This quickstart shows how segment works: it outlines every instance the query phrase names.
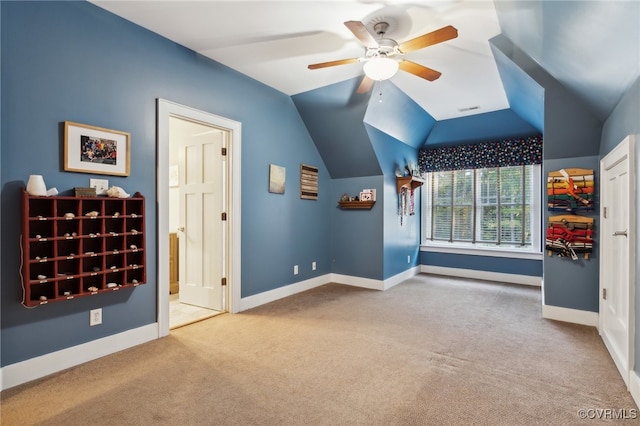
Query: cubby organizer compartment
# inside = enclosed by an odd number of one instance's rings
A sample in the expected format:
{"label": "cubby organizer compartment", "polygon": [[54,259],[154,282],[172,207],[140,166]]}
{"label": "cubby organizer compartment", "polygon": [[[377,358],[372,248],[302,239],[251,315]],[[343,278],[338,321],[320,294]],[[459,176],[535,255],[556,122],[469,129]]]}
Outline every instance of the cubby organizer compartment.
{"label": "cubby organizer compartment", "polygon": [[32,196],[22,190],[22,241],[23,261],[22,272],[24,293],[23,304],[29,307],[103,293],[146,283],[145,198],[137,192],[132,198],[118,199],[103,197],[86,197],[58,196],[52,197]]}

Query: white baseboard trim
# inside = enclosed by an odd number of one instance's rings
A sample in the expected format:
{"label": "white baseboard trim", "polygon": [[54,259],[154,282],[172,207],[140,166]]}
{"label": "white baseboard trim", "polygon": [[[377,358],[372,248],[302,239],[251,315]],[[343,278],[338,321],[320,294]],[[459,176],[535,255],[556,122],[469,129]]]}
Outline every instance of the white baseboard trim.
{"label": "white baseboard trim", "polygon": [[496,272],[475,270],[458,268],[443,267],[427,265],[420,265],[420,272],[424,273],[449,276],[459,277],[502,282],[540,287],[542,283],[542,277],[514,274],[500,273]]}
{"label": "white baseboard trim", "polygon": [[630,393],[633,399],[636,404],[636,406],[640,407],[640,378],[635,370],[630,371],[629,389]]}
{"label": "white baseboard trim", "polygon": [[246,297],[240,299],[240,304],[238,312],[244,311],[258,306],[278,300],[282,298],[315,288],[330,282],[331,273],[325,275],[302,281],[250,296]]}
{"label": "white baseboard trim", "polygon": [[153,340],[157,339],[159,335],[157,322],[148,325],[57,351],[5,366],[0,370],[1,384],[1,391],[84,363]]}
{"label": "white baseboard trim", "polygon": [[305,291],[330,283],[335,283],[376,290],[386,290],[418,274],[420,271],[418,265],[384,281],[373,279],[332,273],[288,285],[272,290],[243,298],[240,301],[240,307],[239,311],[244,311],[268,303]]}
{"label": "white baseboard trim", "polygon": [[599,314],[596,312],[587,311],[542,304],[542,314],[543,318],[560,321],[596,327],[597,328],[599,324]]}
{"label": "white baseboard trim", "polygon": [[330,282],[364,288],[375,290],[385,290],[385,285],[384,281],[380,280],[359,277],[332,273],[330,276]]}
{"label": "white baseboard trim", "polygon": [[415,276],[420,273],[420,266],[416,266],[387,279],[383,281],[384,290],[387,290]]}

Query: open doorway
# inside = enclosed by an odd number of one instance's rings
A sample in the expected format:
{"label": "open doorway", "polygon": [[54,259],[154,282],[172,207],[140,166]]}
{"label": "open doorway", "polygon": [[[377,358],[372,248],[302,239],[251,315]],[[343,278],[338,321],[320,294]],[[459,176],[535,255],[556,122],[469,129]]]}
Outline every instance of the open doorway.
{"label": "open doorway", "polygon": [[240,291],[240,124],[234,121],[158,99],[158,319],[160,336],[168,334],[170,328],[224,312],[236,312]]}
{"label": "open doorway", "polygon": [[186,325],[215,316],[227,310],[226,279],[227,252],[225,243],[227,239],[226,200],[227,171],[226,162],[226,145],[229,138],[228,130],[179,117],[171,116],[169,120],[169,261],[170,309],[169,313],[170,329]]}

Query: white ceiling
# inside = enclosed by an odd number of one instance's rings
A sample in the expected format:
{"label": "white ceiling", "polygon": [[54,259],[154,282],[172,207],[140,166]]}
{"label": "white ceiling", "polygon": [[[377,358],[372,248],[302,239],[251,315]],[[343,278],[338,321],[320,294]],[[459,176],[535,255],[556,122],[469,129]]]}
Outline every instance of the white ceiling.
{"label": "white ceiling", "polygon": [[437,120],[452,118],[504,109],[509,105],[487,40],[501,33],[493,1],[448,0],[442,1],[372,1],[362,0],[216,1],[97,0],[92,3],[289,95],[297,94],[363,75],[361,63],[314,70],[307,69],[308,64],[363,56],[364,49],[342,22],[359,19],[372,31],[372,23],[385,21],[391,24],[386,36],[401,42],[449,25],[458,28],[458,38],[407,54],[405,58],[442,72],[442,77],[431,82],[401,71],[390,80]]}

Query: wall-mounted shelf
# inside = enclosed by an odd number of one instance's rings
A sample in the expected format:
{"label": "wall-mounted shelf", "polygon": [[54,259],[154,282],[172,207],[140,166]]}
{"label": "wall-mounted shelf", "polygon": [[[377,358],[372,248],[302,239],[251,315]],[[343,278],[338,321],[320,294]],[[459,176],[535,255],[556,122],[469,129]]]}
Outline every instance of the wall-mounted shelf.
{"label": "wall-mounted shelf", "polygon": [[22,190],[22,240],[23,263],[22,267],[23,293],[23,304],[29,307],[138,286],[146,282],[145,233],[145,198],[138,193],[129,198],[57,196],[53,197],[33,196]]}
{"label": "wall-mounted shelf", "polygon": [[339,201],[338,203],[341,209],[371,209],[375,203],[375,201]]}
{"label": "wall-mounted shelf", "polygon": [[397,192],[400,193],[403,187],[410,189],[414,189],[423,185],[425,181],[421,178],[414,176],[406,176],[402,177],[396,177],[397,183]]}

